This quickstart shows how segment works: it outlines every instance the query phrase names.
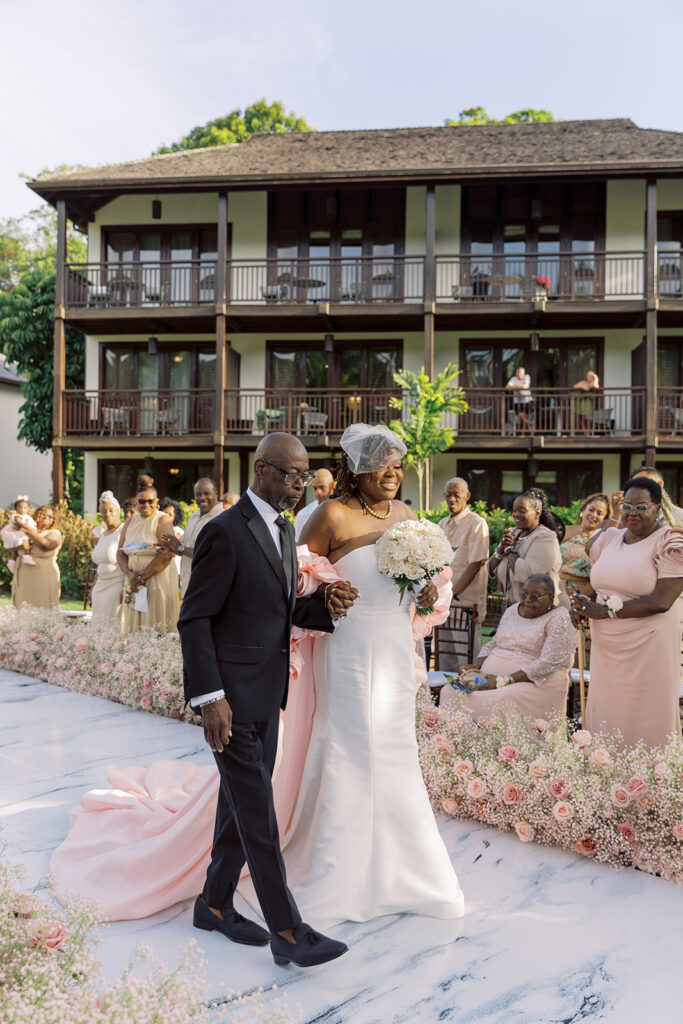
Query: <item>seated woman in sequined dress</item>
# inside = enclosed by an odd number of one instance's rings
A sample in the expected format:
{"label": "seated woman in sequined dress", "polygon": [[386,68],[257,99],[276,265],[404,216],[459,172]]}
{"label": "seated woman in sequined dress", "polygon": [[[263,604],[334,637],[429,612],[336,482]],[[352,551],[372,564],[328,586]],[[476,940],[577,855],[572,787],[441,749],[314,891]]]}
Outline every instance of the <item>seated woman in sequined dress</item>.
{"label": "seated woman in sequined dress", "polygon": [[442,689],[440,707],[447,707],[451,701],[464,701],[476,717],[487,717],[501,710],[515,709],[533,719],[545,718],[554,713],[565,714],[570,672],[577,644],[577,634],[566,607],[556,605],[555,585],[547,574],[532,574],[526,579],[520,594],[520,600],[505,610],[494,638],[482,647],[478,659],[470,666],[462,666],[461,673],[471,669],[480,670],[479,683],[475,692],[460,694],[448,684]]}

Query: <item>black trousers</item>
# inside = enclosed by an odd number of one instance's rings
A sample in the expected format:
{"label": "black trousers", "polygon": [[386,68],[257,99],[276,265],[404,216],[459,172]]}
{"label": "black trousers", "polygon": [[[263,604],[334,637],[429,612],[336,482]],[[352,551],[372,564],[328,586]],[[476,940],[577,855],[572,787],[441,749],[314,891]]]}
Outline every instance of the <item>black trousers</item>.
{"label": "black trousers", "polygon": [[271,778],[275,762],[278,739],[279,714],[267,720],[254,723],[232,723],[232,738],[222,752],[214,754],[220,775],[220,786],[211,859],[202,896],[208,906],[222,910],[231,906],[241,872],[246,860],[266,923],[272,934],[293,928],[302,920],[287,884],[274,805]]}

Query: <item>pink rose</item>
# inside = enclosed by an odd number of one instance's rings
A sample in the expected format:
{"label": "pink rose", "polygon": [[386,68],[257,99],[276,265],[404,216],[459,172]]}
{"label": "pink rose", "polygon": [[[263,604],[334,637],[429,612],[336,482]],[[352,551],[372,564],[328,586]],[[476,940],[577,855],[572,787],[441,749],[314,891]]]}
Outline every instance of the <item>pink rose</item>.
{"label": "pink rose", "polygon": [[454,766],[454,771],[457,776],[461,777],[465,777],[471,774],[473,770],[473,763],[469,760],[458,761]]}
{"label": "pink rose", "polygon": [[672,827],[672,831],[675,838],[680,841],[683,841],[683,823],[678,823]]}
{"label": "pink rose", "polygon": [[56,635],[56,641],[60,641],[64,640],[65,636],[65,632],[60,632],[60,633]]}
{"label": "pink rose", "polygon": [[597,850],[597,843],[591,836],[584,836],[577,841],[574,846],[575,851],[585,856],[591,856],[595,854]]}
{"label": "pink rose", "polygon": [[560,800],[553,806],[552,811],[553,816],[558,822],[562,823],[567,821],[573,817],[574,813],[574,809],[572,804],[564,800]]}
{"label": "pink rose", "polygon": [[591,753],[590,758],[593,764],[603,769],[608,769],[613,767],[613,760],[610,754],[606,750],[599,748]]}
{"label": "pink rose", "polygon": [[17,663],[22,663],[24,659],[24,653],[23,651],[19,651],[15,653],[14,657],[14,661]]}
{"label": "pink rose", "polygon": [[39,634],[34,634],[29,637],[29,638],[31,642],[35,643],[39,642],[40,638]]}
{"label": "pink rose", "polygon": [[634,775],[626,784],[626,791],[633,797],[639,796],[647,791],[647,784],[639,777]]}
{"label": "pink rose", "polygon": [[166,700],[170,699],[174,695],[172,690],[168,685],[163,685],[160,690],[160,694],[162,698]]}
{"label": "pink rose", "polygon": [[53,952],[59,949],[64,943],[68,937],[68,933],[63,925],[57,921],[51,921],[39,928],[34,935],[31,941],[31,947],[40,947]]}
{"label": "pink rose", "polygon": [[626,823],[618,824],[618,831],[627,842],[632,843],[636,840],[636,832],[632,825]]}
{"label": "pink rose", "polygon": [[64,668],[66,664],[66,659],[63,657],[61,657],[56,660],[55,665],[56,668],[60,669]]}
{"label": "pink rose", "polygon": [[488,816],[488,801],[482,799],[477,805],[475,811],[475,815],[481,820],[487,820]]}
{"label": "pink rose", "polygon": [[447,814],[452,816],[456,814],[458,808],[458,804],[456,800],[452,798],[448,797],[443,799],[442,804],[443,809]]}
{"label": "pink rose", "polygon": [[616,784],[611,787],[610,793],[612,801],[617,807],[625,807],[629,805],[631,801],[631,797],[626,788],[626,787],[620,784]]}
{"label": "pink rose", "polygon": [[550,794],[556,798],[561,800],[566,796],[567,796],[570,790],[570,783],[566,780],[562,778],[556,778],[551,780],[548,786]]}
{"label": "pink rose", "polygon": [[653,809],[654,804],[650,794],[646,792],[644,793],[640,793],[635,799],[636,805],[641,812],[647,812]]}
{"label": "pink rose", "polygon": [[450,740],[440,734],[434,737],[434,742],[437,749],[447,756],[453,756],[455,752],[454,746]]}
{"label": "pink rose", "polygon": [[542,761],[536,760],[529,765],[529,773],[533,778],[538,779],[545,777],[547,773],[547,767]]}
{"label": "pink rose", "polygon": [[77,654],[81,654],[86,650],[87,646],[87,642],[85,638],[82,637],[77,640],[75,644],[74,649]]}
{"label": "pink rose", "polygon": [[539,718],[534,721],[534,725],[537,730],[542,733],[547,731],[550,728],[549,723],[546,719]]}
{"label": "pink rose", "polygon": [[504,745],[499,748],[498,755],[499,759],[505,763],[511,763],[518,757],[518,751],[513,745]]}
{"label": "pink rose", "polygon": [[112,664],[108,662],[104,662],[100,667],[100,672],[103,674],[110,674],[113,670]]}
{"label": "pink rose", "polygon": [[151,699],[147,694],[140,699],[140,708],[147,709],[151,708],[151,703],[152,705]]}
{"label": "pink rose", "polygon": [[436,726],[440,719],[440,714],[436,708],[430,708],[425,710],[423,718],[425,724],[428,728],[432,728]]}
{"label": "pink rose", "polygon": [[466,792],[469,797],[475,799],[481,798],[486,793],[486,786],[482,779],[475,777],[471,777],[468,781],[466,787]]}
{"label": "pink rose", "polygon": [[671,771],[670,767],[666,762],[660,761],[655,764],[653,768],[653,774],[659,781],[668,779],[671,775]]}
{"label": "pink rose", "polygon": [[534,838],[534,831],[531,825],[524,821],[522,821],[515,824],[515,830],[518,837],[522,842],[531,842]]}
{"label": "pink rose", "polygon": [[574,732],[571,738],[571,742],[580,749],[582,749],[590,744],[592,739],[591,733],[587,730],[581,729]]}
{"label": "pink rose", "polygon": [[154,687],[153,681],[148,679],[143,682],[143,690],[146,692],[151,692]]}
{"label": "pink rose", "polygon": [[181,712],[179,709],[175,709],[172,713],[171,717],[177,720],[181,719]]}
{"label": "pink rose", "polygon": [[522,793],[521,789],[513,783],[506,783],[503,790],[503,796],[502,798],[504,803],[510,805],[519,803],[521,801]]}

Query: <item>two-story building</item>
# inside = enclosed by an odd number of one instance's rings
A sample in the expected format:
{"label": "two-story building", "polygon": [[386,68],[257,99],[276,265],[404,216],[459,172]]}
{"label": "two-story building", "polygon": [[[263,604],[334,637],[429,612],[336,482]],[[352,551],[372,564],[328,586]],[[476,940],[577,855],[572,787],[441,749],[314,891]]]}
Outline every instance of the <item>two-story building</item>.
{"label": "two-story building", "polygon": [[[187,499],[194,479],[210,473],[227,489],[245,489],[255,446],[267,430],[295,431],[310,449],[312,465],[329,463],[343,429],[355,420],[386,421],[397,367],[437,371],[450,361],[459,364],[470,411],[452,419],[454,448],[433,461],[435,499],[447,476],[464,475],[476,496],[503,503],[534,481],[560,504],[600,488],[616,488],[634,464],[657,462],[676,501],[682,497],[680,455],[683,438],[683,134],[641,129],[628,120],[257,135],[242,144],[169,154],[85,171],[39,177],[29,186],[58,209],[60,229],[55,335],[54,491],[61,492],[61,450],[66,445],[85,450],[85,505],[91,511],[105,486],[126,498],[143,466],[152,471],[161,493]],[[80,326],[87,334],[86,387],[76,392],[64,388],[64,324]],[[66,218],[88,231],[89,263],[75,266],[63,260]],[[505,386],[520,365],[531,375],[531,400],[523,410]],[[573,387],[593,370],[601,386],[590,393]],[[408,473],[404,494],[415,488]]]}

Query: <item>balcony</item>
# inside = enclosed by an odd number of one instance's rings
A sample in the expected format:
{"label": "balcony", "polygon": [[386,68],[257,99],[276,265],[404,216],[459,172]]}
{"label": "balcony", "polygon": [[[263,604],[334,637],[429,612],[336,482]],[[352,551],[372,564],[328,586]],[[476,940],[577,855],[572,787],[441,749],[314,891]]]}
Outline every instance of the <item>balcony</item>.
{"label": "balcony", "polygon": [[683,439],[683,388],[658,389],[658,433],[661,441],[676,441],[679,447]]}
{"label": "balcony", "polygon": [[67,390],[63,392],[62,414],[64,435],[108,442],[114,438],[128,442],[135,438],[148,442],[152,439],[167,438],[175,445],[186,445],[188,437],[193,444],[201,434],[211,438],[213,431],[215,392],[211,389],[160,390],[156,389],[104,390]]}

